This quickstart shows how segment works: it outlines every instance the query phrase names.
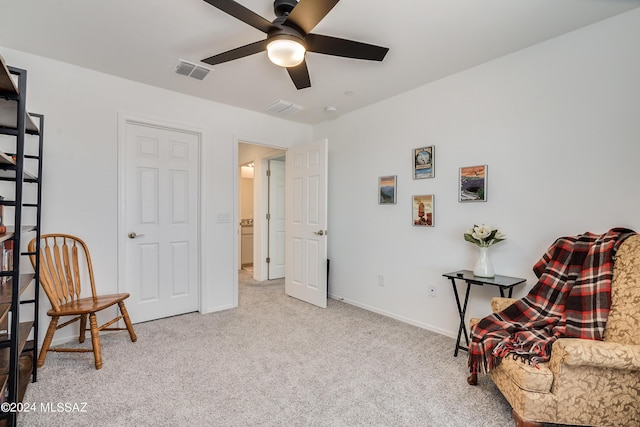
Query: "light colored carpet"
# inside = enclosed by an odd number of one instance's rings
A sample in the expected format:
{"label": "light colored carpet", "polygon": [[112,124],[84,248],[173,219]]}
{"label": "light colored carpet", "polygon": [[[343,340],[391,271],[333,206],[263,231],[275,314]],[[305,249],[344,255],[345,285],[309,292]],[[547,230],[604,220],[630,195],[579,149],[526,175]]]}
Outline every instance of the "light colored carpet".
{"label": "light colored carpet", "polygon": [[[488,378],[482,376],[477,387],[467,386],[466,352],[453,358],[454,340],[338,301],[330,300],[327,309],[320,309],[284,295],[283,281],[255,282],[242,272],[238,308],[206,315],[194,313],[135,325],[138,342],[131,343],[126,332],[104,335],[102,339],[104,369],[94,370],[92,353],[50,353],[44,367],[39,370],[38,382],[29,384],[24,402],[34,404],[36,411],[19,415],[19,424],[25,426],[151,426],[159,425],[220,426],[513,426],[510,407]],[[47,402],[56,409],[58,403],[85,404],[82,412],[45,412]]]}

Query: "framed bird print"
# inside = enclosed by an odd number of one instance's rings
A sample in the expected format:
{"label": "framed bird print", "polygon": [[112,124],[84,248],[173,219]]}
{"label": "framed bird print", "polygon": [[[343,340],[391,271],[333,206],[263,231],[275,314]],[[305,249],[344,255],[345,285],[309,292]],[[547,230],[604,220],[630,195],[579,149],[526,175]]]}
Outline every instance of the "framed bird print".
{"label": "framed bird print", "polygon": [[427,146],[424,147],[413,149],[413,179],[433,178],[435,176],[434,171],[434,146]]}

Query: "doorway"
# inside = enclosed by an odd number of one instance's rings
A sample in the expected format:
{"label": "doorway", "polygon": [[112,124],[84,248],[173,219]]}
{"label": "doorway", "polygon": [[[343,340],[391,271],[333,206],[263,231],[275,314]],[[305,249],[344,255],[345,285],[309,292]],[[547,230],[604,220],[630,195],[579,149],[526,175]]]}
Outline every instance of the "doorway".
{"label": "doorway", "polygon": [[[254,280],[264,281],[276,278],[279,270],[284,277],[284,239],[284,223],[285,211],[284,170],[285,158],[286,150],[239,140],[238,145],[238,251],[238,269],[250,272]],[[271,177],[269,172],[273,167],[277,169]],[[277,226],[282,222],[281,231]],[[276,178],[282,176],[281,180]]]}
{"label": "doorway", "polygon": [[[263,179],[270,160],[285,154],[286,174],[284,189],[285,221],[285,294],[326,309],[328,292],[327,225],[327,177],[328,139],[323,139],[314,142],[294,144],[286,151],[238,141],[236,158],[238,166],[250,161],[254,162],[254,245],[254,270],[253,279],[257,281],[267,281],[268,274],[265,242],[268,235],[266,220],[269,216],[265,201],[267,180]],[[267,150],[263,153],[253,153],[252,150]],[[235,269],[240,266],[240,261],[236,258]],[[237,305],[238,297],[237,291],[234,298]],[[238,226],[238,238],[240,234]]]}

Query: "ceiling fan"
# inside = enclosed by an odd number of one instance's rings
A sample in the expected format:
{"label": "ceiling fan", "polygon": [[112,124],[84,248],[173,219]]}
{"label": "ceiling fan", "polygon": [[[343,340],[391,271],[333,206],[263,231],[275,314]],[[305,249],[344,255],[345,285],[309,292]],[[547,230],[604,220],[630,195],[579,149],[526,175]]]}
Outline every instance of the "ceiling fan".
{"label": "ceiling fan", "polygon": [[267,34],[266,39],[262,40],[218,54],[202,60],[206,64],[215,65],[255,54],[266,50],[269,58],[275,64],[286,68],[294,84],[298,90],[310,87],[311,83],[305,59],[305,51],[364,60],[382,61],[389,49],[387,48],[345,39],[311,33],[312,30],[340,0],[274,0],[275,19],[272,23],[233,0],[204,0],[209,4],[259,30]]}

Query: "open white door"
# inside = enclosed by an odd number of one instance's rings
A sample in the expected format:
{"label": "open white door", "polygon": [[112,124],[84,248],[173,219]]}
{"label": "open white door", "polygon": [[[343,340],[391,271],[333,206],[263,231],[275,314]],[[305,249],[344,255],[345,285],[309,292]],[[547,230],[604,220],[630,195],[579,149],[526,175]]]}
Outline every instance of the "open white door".
{"label": "open white door", "polygon": [[313,143],[296,145],[288,149],[286,160],[287,219],[286,224],[286,264],[285,291],[288,295],[326,309],[327,304],[327,153],[328,141],[324,139]]}
{"label": "open white door", "polygon": [[268,210],[269,214],[268,225],[268,280],[271,280],[285,277],[285,264],[286,260],[285,256],[286,216],[286,193],[285,170],[286,166],[284,160],[272,159],[268,161],[269,167],[269,201]]}

